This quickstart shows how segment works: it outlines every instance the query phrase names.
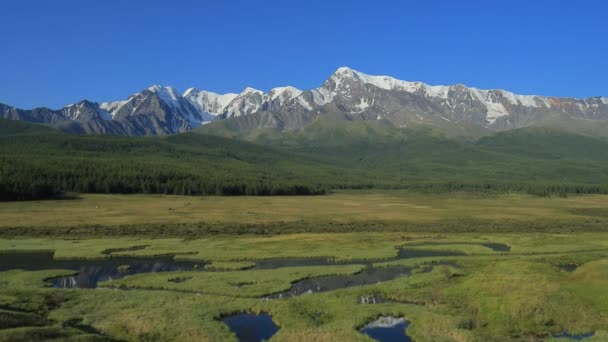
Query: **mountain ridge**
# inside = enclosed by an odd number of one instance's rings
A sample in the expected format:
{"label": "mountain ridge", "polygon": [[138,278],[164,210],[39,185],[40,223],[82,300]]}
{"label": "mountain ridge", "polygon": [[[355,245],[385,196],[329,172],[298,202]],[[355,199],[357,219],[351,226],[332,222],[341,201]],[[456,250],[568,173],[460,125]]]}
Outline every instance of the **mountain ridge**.
{"label": "mountain ridge", "polygon": [[42,108],[26,110],[0,104],[0,117],[10,119],[49,124],[69,132],[80,133],[130,135],[163,135],[185,132],[210,123],[206,131],[211,132],[219,121],[237,121],[227,126],[238,127],[235,134],[248,133],[260,129],[274,129],[285,131],[302,129],[321,116],[331,113],[345,114],[349,120],[386,120],[396,127],[406,127],[414,125],[450,126],[473,125],[488,131],[501,131],[530,126],[546,120],[556,120],[570,118],[594,121],[608,121],[608,97],[570,98],[530,95],[521,95],[499,89],[484,90],[459,84],[453,85],[430,85],[420,82],[410,82],[387,76],[370,75],[347,67],[340,67],[319,87],[308,90],[301,90],[291,86],[276,87],[267,92],[248,87],[239,93],[221,94],[189,87],[183,94],[170,86],[153,85],[123,100],[98,103],[84,100],[57,110]]}

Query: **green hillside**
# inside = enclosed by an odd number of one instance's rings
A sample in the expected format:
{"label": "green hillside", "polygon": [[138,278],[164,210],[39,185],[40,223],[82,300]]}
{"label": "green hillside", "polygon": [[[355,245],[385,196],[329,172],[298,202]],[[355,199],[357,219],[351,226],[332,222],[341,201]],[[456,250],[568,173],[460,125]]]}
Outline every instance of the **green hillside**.
{"label": "green hillside", "polygon": [[205,134],[189,133],[163,137],[80,136],[64,134],[43,126],[11,121],[0,121],[0,184],[3,200],[51,197],[64,192],[109,193],[156,193],[206,195],[248,195],[321,194],[332,189],[355,188],[401,188],[428,191],[521,191],[535,194],[608,193],[608,140],[553,127],[535,127],[498,133],[475,140],[451,135],[436,127],[397,128],[383,121],[352,121],[336,116],[326,116],[300,131],[280,133],[260,130],[256,132],[254,142]]}
{"label": "green hillside", "polygon": [[4,136],[13,135],[36,134],[51,134],[55,133],[59,134],[59,131],[55,129],[48,126],[43,125],[19,120],[14,120],[0,119],[0,135]]}
{"label": "green hillside", "polygon": [[283,152],[250,143],[216,137],[193,134],[149,138],[105,136],[83,136],[63,134],[41,126],[4,120],[2,124],[2,133],[0,137],[0,188],[3,199],[37,198],[54,196],[63,191],[102,193],[142,193],[243,195],[315,194],[322,193],[330,186],[335,174],[342,174],[341,170]]}
{"label": "green hillside", "polygon": [[[571,126],[565,127],[549,123],[540,127],[532,127],[487,135],[477,139],[475,134],[459,134],[467,130],[455,131],[436,126],[422,125],[405,128],[395,127],[384,121],[351,121],[342,116],[328,115],[317,120],[302,130],[289,132],[266,134],[245,132],[241,138],[305,155],[312,159],[353,169],[365,170],[371,183],[377,184],[390,182],[391,186],[432,190],[437,191],[459,189],[482,190],[486,189],[526,191],[541,194],[559,192],[592,192],[601,191],[608,180],[608,141],[592,133],[587,125],[577,122]],[[220,129],[218,134],[226,134],[225,130]]]}

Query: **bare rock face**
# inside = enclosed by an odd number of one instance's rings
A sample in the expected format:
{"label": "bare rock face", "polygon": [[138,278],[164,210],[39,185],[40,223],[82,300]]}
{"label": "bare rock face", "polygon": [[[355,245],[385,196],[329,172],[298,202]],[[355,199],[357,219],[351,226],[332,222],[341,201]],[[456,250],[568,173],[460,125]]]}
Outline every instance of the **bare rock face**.
{"label": "bare rock face", "polygon": [[331,114],[340,114],[350,120],[384,120],[397,127],[425,124],[444,127],[470,125],[491,131],[507,130],[529,126],[547,120],[578,119],[608,121],[608,98],[598,97],[583,99],[546,97],[529,95],[519,95],[503,90],[482,90],[461,85],[441,86],[432,86],[419,82],[409,82],[386,76],[368,75],[343,66],[335,71],[319,88],[303,91],[290,86],[273,88],[268,93],[248,87],[240,93],[219,94],[191,88],[181,95],[173,87],[154,86],[132,95],[126,100],[100,103],[85,101],[56,110],[45,108],[24,110],[0,104],[0,117],[4,118],[50,124],[71,132],[134,135],[158,135],[184,132],[210,122],[224,120],[224,126],[239,132],[268,128],[283,130],[296,130],[304,128],[320,116]]}

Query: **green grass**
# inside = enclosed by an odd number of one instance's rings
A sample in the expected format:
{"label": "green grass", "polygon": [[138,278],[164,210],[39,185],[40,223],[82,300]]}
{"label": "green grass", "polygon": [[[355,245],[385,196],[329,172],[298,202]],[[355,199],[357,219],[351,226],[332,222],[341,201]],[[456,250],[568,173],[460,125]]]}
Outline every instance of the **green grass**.
{"label": "green grass", "polygon": [[[62,290],[38,288],[21,289],[0,287],[0,293],[25,298],[25,293],[49,296],[53,293],[64,294],[61,306],[49,310],[48,317],[56,322],[65,322],[78,318],[109,336],[129,340],[182,340],[186,339],[209,340],[229,340],[233,338],[227,327],[216,320],[220,317],[235,312],[269,312],[281,329],[272,340],[367,340],[355,330],[379,315],[404,315],[412,324],[407,333],[418,341],[447,341],[532,340],[537,336],[545,336],[565,330],[575,333],[596,331],[598,338],[606,335],[608,306],[602,299],[606,292],[608,277],[605,260],[588,261],[573,273],[564,272],[553,266],[551,258],[543,260],[506,259],[495,254],[491,260],[486,257],[460,257],[462,269],[454,270],[447,266],[437,268],[429,273],[414,273],[411,277],[397,279],[379,284],[344,289],[285,300],[263,301],[253,298],[243,298],[244,292],[220,291],[224,294],[205,294],[205,289],[227,289],[226,281],[267,280],[266,289],[270,289],[284,281],[278,279],[297,268],[289,268],[279,272],[283,276],[251,276],[252,271],[216,272],[209,273],[197,272],[188,273],[192,278],[181,285],[193,281],[186,289],[203,292],[196,294],[150,290],[110,291]],[[161,287],[170,275],[137,276],[106,284],[121,283],[143,287]],[[359,298],[365,295],[378,295],[407,303],[359,304]],[[23,271],[34,283],[39,284],[46,275]],[[0,329],[0,336],[15,332]],[[257,296],[264,292],[260,290],[246,295]],[[14,272],[9,277],[25,277]]]}
{"label": "green grass", "polygon": [[70,275],[75,273],[74,271],[56,270],[31,271],[27,272],[19,270],[12,270],[3,272],[3,276],[0,280],[0,288],[18,288],[22,289],[27,288],[36,288],[46,286],[49,284],[44,281],[46,279]]}
{"label": "green grass", "polygon": [[[403,315],[412,323],[407,333],[416,341],[531,341],[564,331],[575,333],[596,332],[591,341],[603,341],[608,333],[608,239],[603,208],[608,206],[608,196],[570,196],[566,198],[545,198],[516,194],[420,194],[399,191],[375,192],[357,191],[318,197],[253,198],[160,196],[86,195],[80,200],[7,203],[0,205],[0,232],[14,232],[0,239],[0,251],[54,250],[54,258],[107,258],[115,256],[150,256],[171,254],[177,258],[210,262],[207,270],[136,275],[105,283],[98,290],[50,288],[44,279],[74,273],[67,270],[28,271],[18,270],[0,272],[0,316],[6,327],[0,329],[0,340],[98,340],[107,337],[127,341],[158,340],[235,341],[235,337],[218,318],[237,312],[268,312],[281,328],[272,341],[322,340],[370,341],[356,330],[379,315]],[[359,272],[361,265],[304,266],[273,269],[247,269],[258,259],[318,257],[340,260],[372,260],[375,267],[401,265],[413,268],[412,275],[372,285],[353,287],[282,300],[263,301],[260,297],[288,289],[294,281],[308,277]],[[457,251],[465,255],[394,260],[399,247],[422,250]],[[359,304],[361,296],[377,295],[393,301],[381,304]],[[480,244],[501,242],[512,248],[507,252],[496,252]],[[74,327],[79,324],[92,327],[100,332],[91,334]],[[563,270],[562,265],[578,266],[572,273]],[[481,230],[474,227],[484,222],[490,226]],[[436,265],[448,261],[460,266]],[[244,227],[252,230],[233,230],[229,227]],[[169,281],[181,277],[182,283]],[[437,266],[425,273],[429,265]]]}
{"label": "green grass", "polygon": [[566,198],[554,197],[540,197],[518,194],[472,194],[468,193],[428,194],[400,191],[369,192],[365,191],[348,191],[325,196],[295,197],[202,197],[146,195],[84,195],[78,200],[10,202],[0,204],[0,235],[9,236],[24,235],[86,237],[121,235],[164,237],[192,237],[222,233],[253,233],[272,234],[309,232],[386,231],[467,232],[559,231],[563,232],[605,230],[608,225],[608,219],[598,208],[608,207],[608,196],[600,195],[570,196]]}
{"label": "green grass", "polygon": [[[235,340],[226,326],[217,321],[221,316],[242,311],[270,313],[281,329],[274,339],[287,341],[309,339],[330,341],[338,339],[369,341],[355,329],[382,314],[406,315],[418,325],[416,329],[425,331],[423,335],[438,338],[453,330],[459,318],[427,310],[417,305],[388,304],[363,306],[357,302],[360,295],[378,292],[380,287],[375,285],[362,288],[356,288],[287,300],[265,301],[254,299],[160,291],[144,291],[140,290],[120,291],[39,290],[45,292],[55,291],[68,294],[60,307],[51,311],[48,316],[56,322],[65,322],[78,318],[82,319],[83,323],[92,325],[103,333],[118,339],[137,340]],[[433,272],[392,284],[392,288],[412,289],[443,279],[444,275],[439,272]],[[0,329],[0,336],[10,333]]]}
{"label": "green grass", "polygon": [[[249,261],[215,261],[211,263],[204,266],[205,269],[210,270],[242,270],[254,267],[256,263]],[[179,258],[182,259],[184,258]]]}
{"label": "green grass", "polygon": [[[225,272],[181,272],[140,274],[122,279],[103,283],[103,287],[115,288],[158,289],[195,292],[236,297],[259,297],[285,291],[291,287],[291,283],[308,278],[335,275],[348,275],[362,271],[364,267],[360,265],[341,265],[337,266],[309,266],[263,270],[252,270]],[[176,278],[184,281],[175,282]]]}
{"label": "green grass", "polygon": [[[175,253],[198,252],[183,257],[199,256],[233,268],[246,264],[224,260],[251,260],[270,257],[307,257],[321,254],[346,259],[393,256],[397,246],[415,244],[415,248],[466,251],[464,256],[413,258],[376,265],[396,264],[407,265],[415,269],[411,276],[377,284],[343,289],[283,300],[262,301],[258,297],[287,289],[293,281],[312,276],[354,273],[362,268],[357,265],[288,267],[272,270],[251,270],[178,272],[137,275],[102,284],[119,290],[66,290],[48,288],[43,280],[70,271],[12,271],[0,273],[0,310],[11,311],[10,318],[25,327],[0,329],[0,338],[9,339],[18,336],[28,339],[36,333],[82,335],[65,324],[78,318],[104,335],[125,340],[234,340],[234,336],[217,318],[236,312],[268,312],[282,329],[272,338],[277,341],[308,340],[368,340],[355,330],[380,315],[403,315],[412,323],[407,333],[417,341],[444,341],[531,340],[563,331],[578,333],[596,331],[595,340],[601,341],[608,328],[608,238],[604,233],[550,234],[545,233],[505,234],[354,233],[350,234],[303,234],[268,236],[220,236],[194,240],[166,239],[106,239],[93,241],[41,239],[0,240],[0,249],[24,250],[37,248],[56,249],[58,257],[99,257],[106,247],[117,248],[149,244],[145,249],[111,253],[125,255],[150,255],[171,250]],[[473,243],[501,242],[511,246],[511,251],[498,253]],[[359,304],[360,296],[376,295],[398,302],[379,304]],[[462,267],[438,266],[428,273],[418,272],[428,264],[440,261],[454,261]],[[559,265],[574,264],[580,266],[573,272],[564,272]],[[186,278],[182,283],[169,282],[176,278]],[[121,286],[137,289],[120,291]],[[32,314],[18,315],[23,309]],[[92,245],[102,246],[90,252]]]}

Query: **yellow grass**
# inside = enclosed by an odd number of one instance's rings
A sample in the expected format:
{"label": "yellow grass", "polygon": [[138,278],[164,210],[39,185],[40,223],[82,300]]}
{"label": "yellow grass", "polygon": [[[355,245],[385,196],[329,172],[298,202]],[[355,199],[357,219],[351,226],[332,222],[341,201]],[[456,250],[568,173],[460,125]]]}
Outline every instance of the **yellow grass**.
{"label": "yellow grass", "polygon": [[575,220],[581,217],[570,212],[572,208],[608,208],[608,196],[572,196],[568,198],[543,198],[518,194],[493,195],[451,194],[424,194],[395,191],[380,192],[345,192],[325,196],[303,197],[201,197],[142,195],[83,195],[80,200],[18,202],[0,203],[0,227],[39,226],[70,226],[98,224],[104,225],[202,223],[261,223],[302,221],[311,222],[331,222],[344,223],[369,221],[430,223],[443,220],[481,219],[494,220],[531,220],[548,218],[553,220],[566,219]]}

